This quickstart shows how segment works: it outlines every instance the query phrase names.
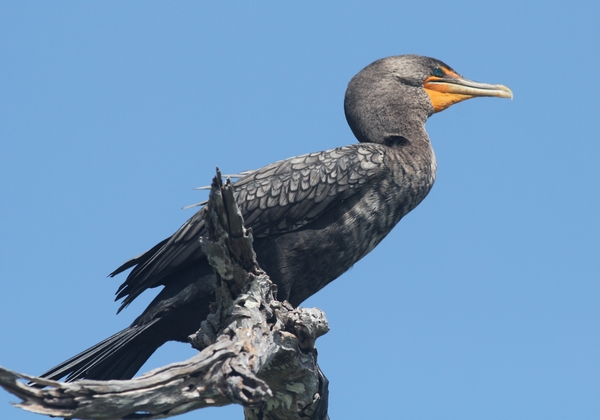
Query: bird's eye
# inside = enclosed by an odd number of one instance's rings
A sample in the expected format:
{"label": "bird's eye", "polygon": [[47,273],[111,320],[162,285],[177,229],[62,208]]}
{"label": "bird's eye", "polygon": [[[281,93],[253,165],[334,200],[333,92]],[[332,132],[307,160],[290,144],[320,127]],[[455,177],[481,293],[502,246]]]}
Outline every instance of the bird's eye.
{"label": "bird's eye", "polygon": [[437,67],[433,69],[433,75],[437,77],[441,77],[445,74],[444,73],[440,67]]}

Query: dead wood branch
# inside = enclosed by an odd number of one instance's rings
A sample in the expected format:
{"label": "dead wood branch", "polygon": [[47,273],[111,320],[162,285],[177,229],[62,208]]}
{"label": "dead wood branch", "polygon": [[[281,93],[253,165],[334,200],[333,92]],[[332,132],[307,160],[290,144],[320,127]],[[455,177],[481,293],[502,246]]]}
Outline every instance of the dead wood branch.
{"label": "dead wood branch", "polygon": [[[258,266],[252,246],[252,233],[245,228],[234,198],[233,188],[228,180],[223,186],[219,170],[213,181],[209,203],[204,211],[210,237],[201,239],[202,247],[217,275],[216,303],[213,312],[189,340],[201,352],[189,360],[162,367],[130,380],[81,380],[70,383],[63,383],[35,377],[0,368],[0,385],[24,401],[15,405],[31,412],[66,418],[97,419],[149,419],[164,418],[209,406],[221,406],[235,403],[244,405],[247,420],[262,419],[327,419],[327,381],[316,364],[315,339],[329,331],[324,314],[318,309],[295,309],[285,302],[275,300],[276,287]],[[41,389],[24,384],[22,380],[47,386]]]}

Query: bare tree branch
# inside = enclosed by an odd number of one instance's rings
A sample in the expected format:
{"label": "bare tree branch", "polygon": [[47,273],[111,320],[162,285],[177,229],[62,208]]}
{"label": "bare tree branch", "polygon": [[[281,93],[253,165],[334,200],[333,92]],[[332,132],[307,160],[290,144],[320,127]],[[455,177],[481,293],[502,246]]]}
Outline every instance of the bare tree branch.
{"label": "bare tree branch", "polygon": [[[252,233],[244,227],[229,180],[223,185],[219,170],[213,181],[209,202],[204,211],[210,238],[201,238],[201,245],[217,275],[216,303],[213,311],[190,340],[201,352],[189,360],[162,367],[130,380],[81,380],[70,383],[63,383],[35,377],[0,368],[0,385],[24,401],[15,405],[31,412],[60,417],[90,419],[151,419],[164,418],[209,406],[221,406],[234,403],[244,405],[246,420],[271,419],[327,419],[327,381],[316,364],[315,340],[329,330],[324,313],[318,309],[294,308],[286,302],[280,302],[275,299],[276,287],[258,265],[252,246]],[[47,387],[42,389],[24,384],[21,379]]]}

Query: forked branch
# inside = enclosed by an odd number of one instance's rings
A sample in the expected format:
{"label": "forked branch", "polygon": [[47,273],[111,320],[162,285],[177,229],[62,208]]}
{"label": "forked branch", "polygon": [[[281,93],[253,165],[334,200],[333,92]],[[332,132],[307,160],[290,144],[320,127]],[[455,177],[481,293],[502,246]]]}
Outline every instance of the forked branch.
{"label": "forked branch", "polygon": [[[329,330],[322,310],[294,308],[286,302],[276,301],[276,287],[258,265],[252,246],[252,233],[245,228],[234,198],[233,187],[228,179],[224,185],[219,170],[213,181],[209,202],[204,210],[209,236],[201,239],[202,247],[217,275],[216,302],[211,313],[198,332],[189,337],[192,345],[202,351],[189,360],[162,367],[130,380],[79,380],[68,384],[35,377],[0,368],[0,385],[23,400],[16,406],[32,412],[66,418],[97,419],[148,419],[165,418],[204,407],[240,404],[244,406],[246,419],[311,419],[320,420],[327,419],[327,381],[316,364],[315,340]],[[22,380],[46,386],[42,389],[27,385]]]}

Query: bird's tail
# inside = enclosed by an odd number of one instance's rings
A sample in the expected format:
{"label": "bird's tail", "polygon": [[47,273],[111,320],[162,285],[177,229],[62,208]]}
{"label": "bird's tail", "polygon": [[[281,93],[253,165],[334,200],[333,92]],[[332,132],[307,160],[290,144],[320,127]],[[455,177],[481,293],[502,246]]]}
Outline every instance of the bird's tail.
{"label": "bird's tail", "polygon": [[131,379],[146,361],[162,343],[158,343],[154,346],[150,345],[144,334],[157,320],[144,325],[133,325],[115,334],[47,371],[40,376],[47,379],[58,380],[66,376],[65,381],[69,382],[83,378],[100,380],[119,379]]}

